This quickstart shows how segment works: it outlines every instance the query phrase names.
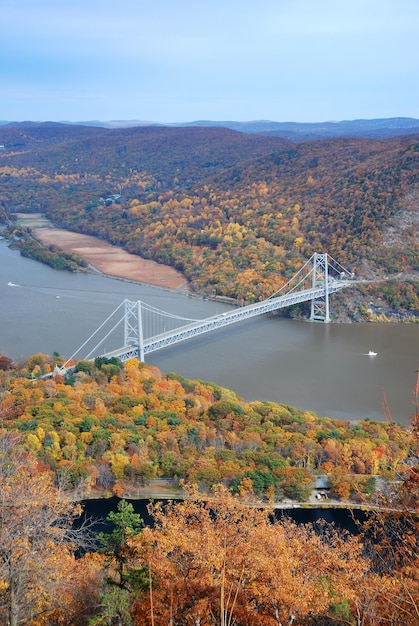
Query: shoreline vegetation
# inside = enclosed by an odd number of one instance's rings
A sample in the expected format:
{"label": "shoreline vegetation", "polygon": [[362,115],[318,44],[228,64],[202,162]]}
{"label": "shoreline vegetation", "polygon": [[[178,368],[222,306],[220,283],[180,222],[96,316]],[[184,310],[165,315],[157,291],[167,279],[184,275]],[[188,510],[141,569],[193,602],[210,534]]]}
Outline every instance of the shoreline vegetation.
{"label": "shoreline vegetation", "polygon": [[90,269],[110,277],[124,279],[170,289],[188,291],[186,280],[182,274],[173,268],[129,253],[121,248],[91,235],[86,235],[55,227],[50,220],[41,214],[33,214],[17,213],[17,223],[20,227],[29,229],[34,238],[47,248],[52,246],[63,251],[74,255],[84,260],[87,264],[83,270]]}

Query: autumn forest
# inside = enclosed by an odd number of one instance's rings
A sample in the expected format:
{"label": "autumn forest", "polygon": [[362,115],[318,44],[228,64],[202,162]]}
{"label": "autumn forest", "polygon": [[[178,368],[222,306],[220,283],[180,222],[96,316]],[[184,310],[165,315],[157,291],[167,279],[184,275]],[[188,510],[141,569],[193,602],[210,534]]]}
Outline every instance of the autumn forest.
{"label": "autumn forest", "polygon": [[[173,371],[165,374],[145,362],[102,357],[73,363],[66,375],[60,369],[66,357],[40,353],[16,363],[0,352],[0,622],[12,626],[411,626],[419,624],[419,378],[415,389],[410,428],[390,420],[340,421],[274,402],[244,401],[232,391],[208,381],[187,379]],[[64,271],[87,271],[86,261],[52,246],[45,248],[16,219],[16,213],[42,213],[57,227],[95,236],[182,272],[191,290],[206,297],[229,297],[241,304],[263,300],[284,284],[313,252],[327,251],[358,277],[367,280],[359,289],[359,315],[350,317],[343,292],[337,298],[338,320],[418,322],[419,318],[418,189],[418,135],[372,139],[356,137],[293,142],[286,138],[243,133],[218,127],[108,129],[60,124],[22,124],[0,126],[0,222],[10,243],[26,255]],[[320,506],[362,509],[364,515],[353,534],[331,524],[297,524],[278,512],[289,506]],[[100,533],[82,515],[82,500],[117,496],[119,503]],[[130,501],[158,494],[165,501],[150,502],[151,525],[146,527]],[[380,317],[371,311],[370,302],[381,304]]]}
{"label": "autumn forest", "polygon": [[[53,625],[121,624],[144,625],[286,625],[381,624],[414,626],[418,619],[418,468],[418,413],[410,430],[392,422],[341,422],[268,402],[242,402],[233,392],[208,382],[188,380],[174,373],[163,375],[155,368],[133,359],[123,366],[112,358],[78,363],[72,376],[38,377],[53,370],[58,358],[39,354],[17,368],[5,357],[1,358],[2,420],[0,458],[1,496],[0,616],[8,624]],[[284,501],[310,502],[317,477],[328,477],[330,502],[362,506],[370,514],[355,536],[329,525],[301,525],[284,518],[272,519],[272,507]],[[73,522],[81,512],[79,500],[108,494],[122,497],[117,511],[109,515],[113,530],[92,537],[88,526],[74,529]],[[183,497],[166,506],[152,505],[153,527],[144,528],[128,499],[144,496],[146,486],[168,485],[167,497]]]}

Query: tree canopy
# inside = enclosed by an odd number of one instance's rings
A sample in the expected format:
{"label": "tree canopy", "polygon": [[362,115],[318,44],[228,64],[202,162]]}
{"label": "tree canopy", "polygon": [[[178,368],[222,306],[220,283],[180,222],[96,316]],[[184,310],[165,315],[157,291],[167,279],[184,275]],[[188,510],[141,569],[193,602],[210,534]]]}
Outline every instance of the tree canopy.
{"label": "tree canopy", "polygon": [[[4,428],[19,435],[20,449],[40,459],[57,476],[75,486],[80,485],[88,497],[94,494],[141,495],[148,484],[162,479],[177,491],[181,479],[198,484],[204,491],[220,481],[238,494],[244,483],[261,498],[280,501],[285,498],[303,501],[309,498],[317,475],[326,475],[335,497],[343,499],[358,498],[360,493],[374,499],[379,478],[381,491],[395,479],[403,466],[412,458],[412,431],[400,424],[367,420],[352,422],[319,417],[314,413],[271,402],[245,402],[232,391],[209,382],[187,379],[175,373],[162,374],[158,369],[134,359],[125,364],[99,359],[94,363],[82,361],[66,379],[53,373],[54,365],[61,362],[60,357],[37,354],[18,366],[0,371],[0,381],[3,391],[0,408]],[[36,379],[49,371],[51,379]]]}

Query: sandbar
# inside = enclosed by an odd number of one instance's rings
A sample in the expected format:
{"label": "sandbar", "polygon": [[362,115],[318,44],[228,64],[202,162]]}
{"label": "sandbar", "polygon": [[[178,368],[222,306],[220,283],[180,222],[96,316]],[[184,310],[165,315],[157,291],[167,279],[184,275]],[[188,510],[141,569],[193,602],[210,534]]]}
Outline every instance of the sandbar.
{"label": "sandbar", "polygon": [[46,226],[37,227],[34,223],[32,229],[33,234],[44,246],[55,245],[66,251],[74,253],[86,260],[89,265],[102,273],[107,275],[175,290],[187,290],[187,282],[183,274],[172,268],[151,260],[147,260],[128,252],[121,248],[89,235],[80,234],[62,229]]}

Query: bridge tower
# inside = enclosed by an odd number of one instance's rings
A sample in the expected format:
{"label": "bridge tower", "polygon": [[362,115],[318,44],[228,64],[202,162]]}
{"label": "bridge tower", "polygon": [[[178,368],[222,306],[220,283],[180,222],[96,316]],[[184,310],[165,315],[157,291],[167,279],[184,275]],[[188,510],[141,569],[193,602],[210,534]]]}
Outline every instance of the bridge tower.
{"label": "bridge tower", "polygon": [[124,329],[124,345],[136,347],[138,350],[138,354],[141,361],[144,361],[144,350],[142,318],[141,301],[134,301],[125,300]]}
{"label": "bridge tower", "polygon": [[311,308],[310,321],[322,321],[326,323],[330,322],[329,309],[329,295],[328,272],[328,253],[323,254],[315,253],[313,257],[312,284],[312,288],[322,288],[323,292],[322,296],[311,300]]}

